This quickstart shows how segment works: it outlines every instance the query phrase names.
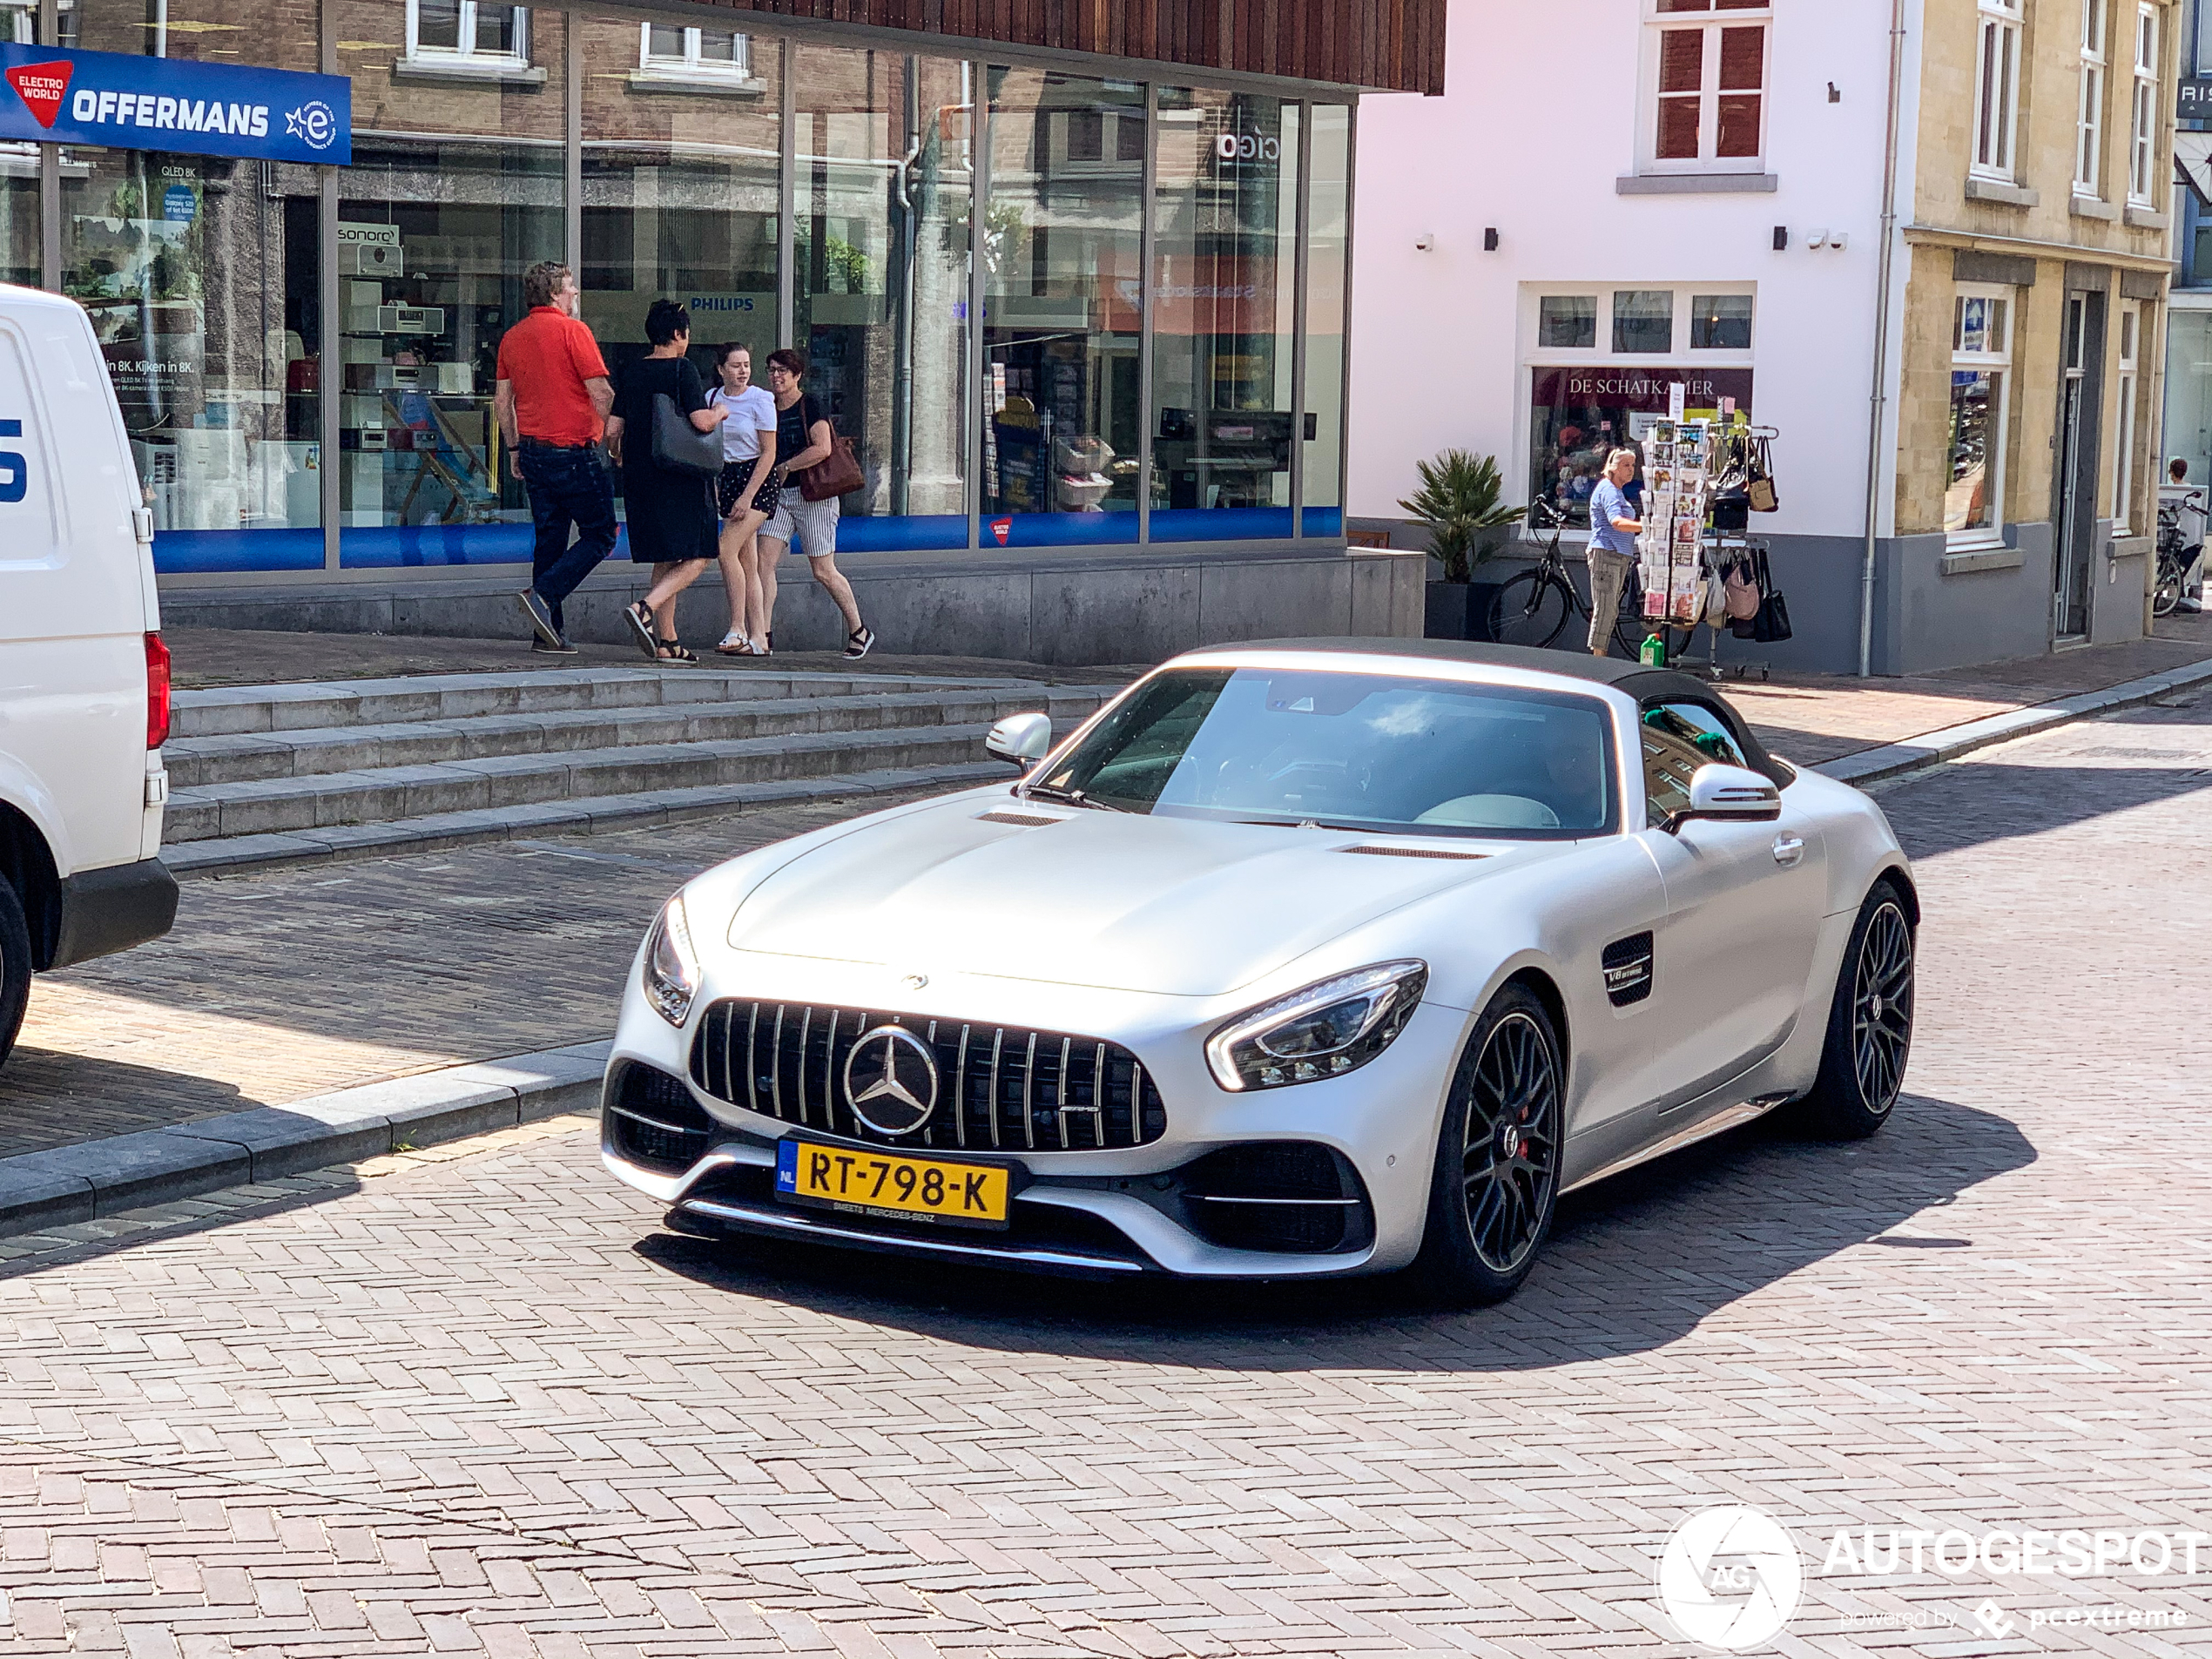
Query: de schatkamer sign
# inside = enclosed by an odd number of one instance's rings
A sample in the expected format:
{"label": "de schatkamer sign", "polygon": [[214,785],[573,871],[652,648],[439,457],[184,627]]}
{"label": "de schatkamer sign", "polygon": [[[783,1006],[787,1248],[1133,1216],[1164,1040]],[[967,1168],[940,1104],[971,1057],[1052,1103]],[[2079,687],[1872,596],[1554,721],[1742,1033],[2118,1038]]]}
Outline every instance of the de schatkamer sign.
{"label": "de schatkamer sign", "polygon": [[0,139],[112,147],[314,164],[345,165],[350,161],[350,83],[346,78],[130,55],[0,44]]}

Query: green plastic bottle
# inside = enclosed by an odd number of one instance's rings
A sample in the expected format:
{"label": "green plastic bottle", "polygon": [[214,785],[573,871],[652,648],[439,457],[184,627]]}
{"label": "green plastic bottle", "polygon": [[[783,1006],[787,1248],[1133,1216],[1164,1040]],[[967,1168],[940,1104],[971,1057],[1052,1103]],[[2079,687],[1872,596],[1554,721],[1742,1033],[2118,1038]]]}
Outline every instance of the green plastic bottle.
{"label": "green plastic bottle", "polygon": [[1640,649],[1639,660],[1643,666],[1664,666],[1666,658],[1666,643],[1659,635],[1655,632],[1647,636]]}

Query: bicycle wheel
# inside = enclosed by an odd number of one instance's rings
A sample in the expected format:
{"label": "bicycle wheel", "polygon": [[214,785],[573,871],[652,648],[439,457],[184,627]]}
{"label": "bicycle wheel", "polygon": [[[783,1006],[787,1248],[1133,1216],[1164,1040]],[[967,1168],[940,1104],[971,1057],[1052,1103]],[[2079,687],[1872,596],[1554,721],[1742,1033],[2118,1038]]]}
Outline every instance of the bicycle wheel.
{"label": "bicycle wheel", "polygon": [[1638,571],[1632,569],[1624,584],[1611,641],[1622,655],[1632,660],[1638,658],[1645,637],[1657,632],[1665,646],[1666,663],[1676,664],[1695,631],[1656,619],[1646,619],[1642,614],[1642,592]]}
{"label": "bicycle wheel", "polygon": [[2184,570],[2171,556],[2161,556],[2159,562],[2152,608],[2155,617],[2166,617],[2176,609],[2181,599]]}
{"label": "bicycle wheel", "polygon": [[1571,590],[1556,577],[1540,570],[1523,571],[1503,583],[1494,599],[1489,617],[1490,637],[1498,643],[1537,648],[1548,647],[1560,636],[1577,608]]}

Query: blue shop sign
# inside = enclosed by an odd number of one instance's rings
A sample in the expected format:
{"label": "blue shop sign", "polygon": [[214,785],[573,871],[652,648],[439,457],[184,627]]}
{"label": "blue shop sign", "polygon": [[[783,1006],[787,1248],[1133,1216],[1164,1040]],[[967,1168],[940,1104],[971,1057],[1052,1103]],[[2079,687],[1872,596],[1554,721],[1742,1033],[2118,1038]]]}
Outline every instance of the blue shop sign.
{"label": "blue shop sign", "polygon": [[194,192],[187,185],[172,185],[165,192],[163,218],[165,221],[190,225],[197,217],[198,199]]}
{"label": "blue shop sign", "polygon": [[69,144],[314,164],[346,165],[350,161],[350,81],[345,78],[121,54],[0,44],[0,76],[9,89],[0,92],[0,140]]}

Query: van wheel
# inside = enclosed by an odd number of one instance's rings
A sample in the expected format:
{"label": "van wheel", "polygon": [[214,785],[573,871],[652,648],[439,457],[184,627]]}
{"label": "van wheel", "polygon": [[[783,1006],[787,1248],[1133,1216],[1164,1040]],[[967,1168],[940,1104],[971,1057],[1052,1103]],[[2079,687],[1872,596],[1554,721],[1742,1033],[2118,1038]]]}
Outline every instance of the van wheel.
{"label": "van wheel", "polygon": [[20,899],[11,883],[0,878],[0,1065],[4,1065],[19,1031],[27,1006],[31,971],[30,941]]}

